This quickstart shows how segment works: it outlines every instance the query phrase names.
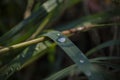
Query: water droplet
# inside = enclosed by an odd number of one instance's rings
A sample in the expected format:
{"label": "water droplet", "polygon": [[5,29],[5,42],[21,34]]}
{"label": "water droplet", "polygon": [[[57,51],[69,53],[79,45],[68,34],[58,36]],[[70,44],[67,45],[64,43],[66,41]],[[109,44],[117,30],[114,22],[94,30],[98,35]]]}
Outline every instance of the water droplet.
{"label": "water droplet", "polygon": [[80,63],[84,63],[84,60],[80,60]]}
{"label": "water droplet", "polygon": [[61,42],[62,43],[66,41],[66,38],[64,37],[60,37],[59,39],[58,37],[58,42]]}
{"label": "water droplet", "polygon": [[57,35],[60,36],[59,32]]}

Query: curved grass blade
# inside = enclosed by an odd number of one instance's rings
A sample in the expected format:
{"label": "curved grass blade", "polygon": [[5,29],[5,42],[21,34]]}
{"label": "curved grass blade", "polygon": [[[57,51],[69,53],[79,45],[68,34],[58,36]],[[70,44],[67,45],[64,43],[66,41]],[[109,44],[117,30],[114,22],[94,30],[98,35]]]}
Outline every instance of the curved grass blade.
{"label": "curved grass blade", "polygon": [[[65,77],[66,76],[70,75],[69,74],[74,72],[74,71],[81,72],[76,64],[74,64],[70,66],[57,72],[44,80],[59,80]],[[118,70],[119,69],[120,70],[119,68],[120,66],[114,64],[110,64],[106,62],[107,63],[102,62],[104,63],[97,61],[96,62],[97,58],[94,59],[90,59],[90,62],[94,64],[101,65],[114,68]],[[103,57],[98,57],[99,61],[101,58],[103,61]],[[108,60],[106,58],[108,57],[104,57],[105,60]],[[111,56],[111,59],[114,59],[116,57],[112,58]],[[76,73],[77,72],[75,72],[75,73]]]}
{"label": "curved grass blade", "polygon": [[100,80],[104,80],[104,78],[102,74],[101,74],[99,70],[92,65],[87,58],[74,44],[67,38],[59,32],[57,31],[52,31],[54,32],[50,32],[44,35],[50,38],[60,46],[67,54],[77,65],[82,72],[90,79],[88,80],[97,80],[95,79]]}
{"label": "curved grass blade", "polygon": [[96,47],[92,49],[86,53],[86,56],[90,56],[91,55],[97,51],[103,49],[103,48],[115,45],[120,45],[120,40],[113,40],[106,42],[100,45],[99,45]]}
{"label": "curved grass blade", "polygon": [[103,61],[116,60],[120,60],[120,57],[114,57],[116,56],[112,57],[101,57],[90,59],[93,61]]}
{"label": "curved grass blade", "polygon": [[95,64],[100,65],[112,68],[114,70],[120,71],[120,65],[118,64],[108,62],[98,61],[91,61]]}
{"label": "curved grass blade", "polygon": [[72,72],[76,71],[74,70],[79,70],[77,65],[73,64],[75,65],[72,65],[62,70],[61,70],[58,72],[47,78],[44,80],[60,80],[71,73]]}
{"label": "curved grass blade", "polygon": [[[105,66],[113,68],[115,70],[119,71],[120,70],[120,66],[119,63],[113,63],[115,61],[119,61],[120,59],[120,57],[114,57],[116,56],[112,57],[101,57],[90,59],[91,62],[96,64]],[[112,62],[112,63],[110,62],[111,60]]]}

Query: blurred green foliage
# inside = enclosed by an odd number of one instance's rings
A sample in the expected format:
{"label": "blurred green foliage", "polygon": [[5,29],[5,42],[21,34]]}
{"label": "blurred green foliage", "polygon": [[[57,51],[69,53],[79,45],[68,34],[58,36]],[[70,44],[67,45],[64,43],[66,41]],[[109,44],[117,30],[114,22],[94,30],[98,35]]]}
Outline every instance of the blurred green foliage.
{"label": "blurred green foliage", "polygon": [[[9,80],[41,80],[45,79],[50,80],[56,80],[60,79],[65,80],[87,80],[87,78],[78,68],[73,62],[60,48],[57,44],[52,41],[48,39],[42,39],[42,35],[53,30],[61,31],[64,35],[68,36],[79,49],[83,51],[88,58],[90,58],[90,62],[96,67],[103,69],[102,71],[106,78],[105,80],[120,80],[120,57],[120,45],[119,47],[120,39],[120,16],[119,1],[115,0],[1,0],[0,3],[0,80],[2,80],[2,73],[8,76],[3,77]],[[6,73],[7,70],[11,72],[11,68],[8,68],[12,65],[13,72],[9,76]],[[20,62],[14,65],[12,64],[17,62]]]}

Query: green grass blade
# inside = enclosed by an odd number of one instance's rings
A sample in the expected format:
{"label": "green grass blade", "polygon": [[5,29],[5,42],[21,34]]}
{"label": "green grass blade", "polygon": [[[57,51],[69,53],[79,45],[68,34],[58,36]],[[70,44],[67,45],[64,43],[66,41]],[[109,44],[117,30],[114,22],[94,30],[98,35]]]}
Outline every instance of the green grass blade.
{"label": "green grass blade", "polygon": [[79,49],[80,48],[78,48],[66,37],[59,32],[57,31],[52,31],[54,32],[50,32],[46,34],[45,35],[45,36],[50,38],[51,39],[61,47],[66,53],[77,65],[82,72],[91,80],[96,80],[96,79],[100,80],[104,80],[104,79],[103,75],[99,72],[99,70],[92,65],[87,58]]}
{"label": "green grass blade", "polygon": [[[59,80],[65,77],[66,76],[67,76],[75,71],[80,72],[80,71],[77,66],[78,65],[74,64],[70,66],[57,72],[44,80]],[[115,64],[111,64],[107,62],[103,62],[95,61],[99,59],[100,61],[101,59],[104,60],[102,59],[108,60],[107,58],[108,57],[97,57],[99,58],[90,59],[90,62],[95,63],[93,64],[101,65],[114,68],[118,70],[119,69],[120,70],[119,68],[120,66],[119,66]],[[109,59],[113,59],[117,57],[112,57],[108,59],[111,60]]]}
{"label": "green grass blade", "polygon": [[[0,71],[0,78],[1,76],[2,80],[5,80],[9,78],[14,72],[18,71],[24,67],[26,66],[33,61],[37,59],[41,56],[44,55],[44,54],[47,50],[47,48],[44,44],[40,43],[36,44],[38,45],[34,45],[27,48],[20,54],[16,57],[9,63],[1,68]],[[40,47],[41,46],[43,47]]]}
{"label": "green grass blade", "polygon": [[90,59],[93,61],[103,61],[116,60],[120,60],[120,57],[112,56],[114,57],[101,57]]}
{"label": "green grass blade", "polygon": [[23,29],[32,23],[34,23],[31,25],[35,25],[36,24],[45,17],[46,17],[46,15],[54,9],[61,3],[64,1],[58,1],[57,3],[57,0],[50,0],[48,1],[47,1],[40,7],[38,11],[34,13],[28,18],[24,20],[16,26],[10,30],[10,31],[6,33],[0,38],[0,42],[3,42],[8,39],[12,37],[16,34],[18,33]]}
{"label": "green grass blade", "polygon": [[44,80],[60,80],[71,73],[72,72],[76,71],[74,70],[79,70],[77,66],[78,65],[72,65],[68,67],[62,70],[61,70],[58,72],[47,78]]}
{"label": "green grass blade", "polygon": [[[99,13],[97,14],[92,15],[88,16],[85,16],[72,22],[68,23],[69,24],[59,26],[54,28],[56,30],[61,31],[66,30],[77,27],[83,26],[83,28],[86,23],[96,24],[100,25],[97,23],[101,23],[105,21],[108,21],[110,18],[120,14],[119,10],[118,12],[119,9],[115,10],[117,9],[114,9],[109,11]],[[96,26],[96,28],[97,28],[97,27]]]}
{"label": "green grass blade", "polygon": [[100,45],[99,45],[96,47],[87,52],[86,55],[89,56],[98,51],[99,50],[103,49],[103,48],[115,45],[120,45],[120,40],[112,40],[107,42],[106,42]]}

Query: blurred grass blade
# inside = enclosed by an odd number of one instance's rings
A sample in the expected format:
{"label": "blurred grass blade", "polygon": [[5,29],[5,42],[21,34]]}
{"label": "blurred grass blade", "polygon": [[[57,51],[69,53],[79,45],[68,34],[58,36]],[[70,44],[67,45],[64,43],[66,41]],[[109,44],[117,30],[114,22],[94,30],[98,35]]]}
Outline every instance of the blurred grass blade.
{"label": "blurred grass blade", "polygon": [[72,73],[76,70],[79,70],[77,66],[78,65],[72,65],[68,67],[62,70],[61,70],[58,72],[47,78],[44,80],[60,80],[71,73]]}
{"label": "blurred grass blade", "polygon": [[[35,11],[34,12],[29,18],[23,21],[12,29],[7,33],[0,38],[0,42],[5,42],[5,44],[4,43],[0,43],[6,45],[8,46],[8,42],[9,43],[10,43],[9,45],[12,45],[23,41],[27,39],[32,33],[28,34],[30,33],[26,33],[25,34],[24,33],[25,37],[23,36],[21,39],[21,35],[23,35],[23,33],[21,33],[20,35],[19,31],[20,33],[23,28],[25,32],[27,32],[25,31],[29,32],[29,29],[33,27],[37,28],[39,25],[39,27],[35,33],[33,34],[31,38],[33,38],[41,32],[48,23],[51,23],[51,21],[54,21],[57,17],[61,15],[60,13],[64,13],[62,12],[67,8],[68,8],[81,1],[82,0],[77,0],[65,1],[65,3],[59,4],[58,5],[54,4],[57,5],[53,7],[55,7],[53,11],[53,9],[51,10],[48,9],[51,7],[46,7],[47,6],[51,5],[51,4],[55,3],[56,0],[51,0],[52,2],[49,1],[44,3],[40,8]],[[50,11],[46,13],[48,13],[49,14],[43,13],[45,12],[42,12],[42,8],[41,7],[42,7],[44,8],[45,6],[45,9],[48,8],[46,9]],[[42,18],[40,17],[44,14],[41,13],[47,14],[44,16],[44,18]],[[15,34],[15,33],[19,33],[19,34]],[[24,25],[19,25],[21,24],[24,23],[22,24]],[[16,36],[13,37],[13,35],[14,35]],[[42,20],[42,22],[39,21]],[[25,21],[26,24],[24,24]],[[61,0],[60,3],[62,2]],[[34,16],[33,18],[31,17]],[[11,38],[8,37],[10,37],[11,35]],[[49,2],[51,3],[48,3]],[[8,38],[10,39],[7,39]],[[17,39],[14,39],[15,38]],[[11,41],[8,41],[9,40]]]}
{"label": "blurred grass blade", "polygon": [[[57,26],[54,29],[60,31],[68,30],[68,29],[75,28],[75,27],[80,27],[81,26],[81,27],[84,27],[86,23],[90,23],[90,24],[97,24],[97,23],[101,23],[110,20],[111,18],[120,14],[120,11],[119,11],[120,9],[118,9],[116,10],[116,9],[113,9],[109,11],[101,12],[102,13],[94,14],[94,15],[85,16],[81,18],[69,23],[65,25],[62,25],[57,27]],[[97,26],[95,28],[97,28]],[[100,26],[98,26],[99,28]],[[99,24],[98,24],[99,25]]]}
{"label": "blurred grass blade", "polygon": [[93,61],[93,63],[100,65],[101,65],[112,68],[113,70],[117,70],[120,71],[120,65],[118,64],[111,63],[109,62],[105,62],[97,61]]}
{"label": "blurred grass blade", "polygon": [[114,57],[116,56],[112,57],[101,57],[90,59],[93,61],[105,61],[108,60],[106,61],[113,60],[120,60],[120,57]]}
{"label": "blurred grass blade", "polygon": [[27,32],[21,33],[20,33],[17,35],[16,35],[9,40],[5,42],[7,43],[4,43],[8,46],[10,46],[16,44],[17,44],[24,41],[30,37],[35,31],[37,28],[37,26],[34,26],[32,27],[28,29],[27,28]]}
{"label": "blurred grass blade", "polygon": [[40,57],[40,56],[45,55],[43,54],[47,51],[47,47],[42,43],[38,43],[37,45],[34,45],[27,48],[23,51],[24,52],[20,54],[9,63],[4,66],[0,69],[0,74],[1,80],[5,80],[9,78],[14,72],[18,71],[24,67],[26,66],[33,61],[34,61]]}
{"label": "blurred grass blade", "polygon": [[[90,60],[92,63],[104,66],[109,67],[113,69],[118,71],[119,69],[120,71],[120,64],[118,63],[114,63],[112,62],[119,61],[120,59],[120,57],[100,57],[91,59]],[[111,62],[110,63],[110,61],[111,61]]]}
{"label": "blurred grass blade", "polygon": [[[70,0],[72,1],[67,0],[66,1],[57,7],[52,11],[51,10],[51,14],[50,12],[49,14],[39,26],[35,33],[30,37],[33,38],[38,35],[42,30],[43,32],[43,28],[44,30],[46,25],[48,26],[48,23],[50,25],[59,19],[59,18],[64,11],[68,8],[76,4],[82,0]],[[63,8],[63,6],[64,6],[64,7]]]}
{"label": "blurred grass blade", "polygon": [[99,50],[103,49],[103,48],[115,45],[120,45],[120,40],[113,40],[106,42],[100,45],[99,45],[96,47],[90,50],[85,54],[88,56],[89,56],[93,54]]}
{"label": "blurred grass blade", "polygon": [[[76,64],[74,64],[70,66],[62,70],[61,70],[47,78],[44,80],[60,80],[66,76],[68,76],[70,74],[75,72],[75,74],[77,70],[77,72],[81,72],[80,71]],[[97,58],[94,59],[90,59],[90,63],[91,62],[94,64],[101,65],[114,68],[118,70],[119,69],[120,70],[119,68],[120,66],[119,66],[115,64],[111,64],[107,62],[104,63],[103,61],[103,63],[95,60],[97,60]],[[98,59],[103,59],[103,57],[98,57]],[[104,57],[105,60],[107,57]],[[111,59],[113,59],[112,56]],[[114,58],[115,58],[115,57],[114,56]]]}
{"label": "blurred grass blade", "polygon": [[0,42],[3,42],[8,39],[12,37],[16,34],[20,32],[20,31],[26,27],[28,27],[26,26],[32,23],[35,23],[33,25],[38,23],[40,19],[41,21],[45,16],[59,5],[59,3],[62,3],[64,1],[62,0],[59,1],[55,0],[50,0],[48,1],[47,1],[44,3],[43,4],[39,9],[39,10],[34,13],[28,18],[24,20],[16,26],[10,30],[10,31],[5,34],[0,38]]}

